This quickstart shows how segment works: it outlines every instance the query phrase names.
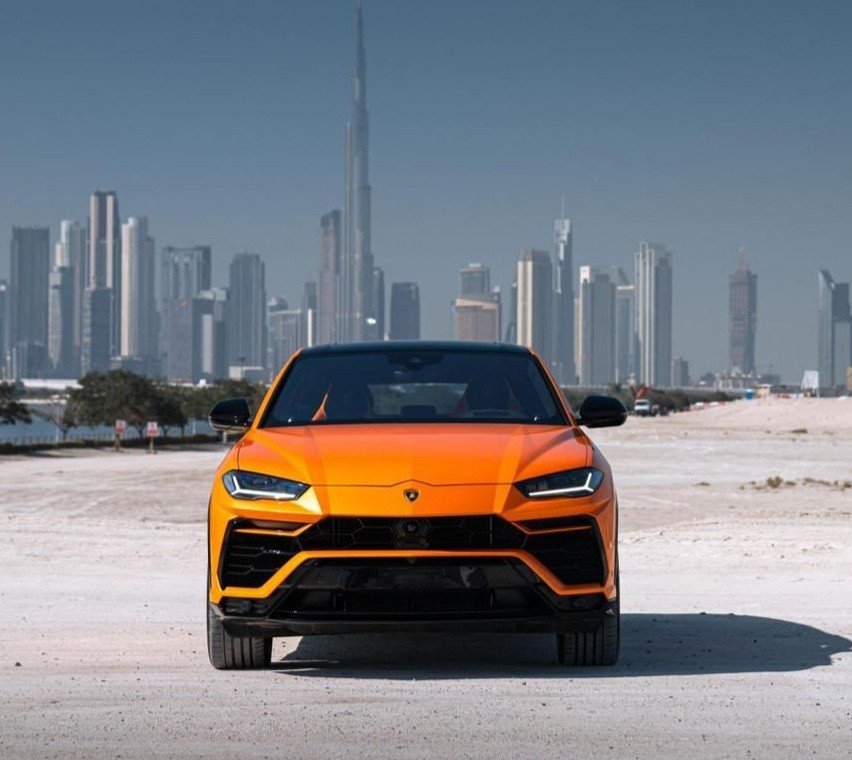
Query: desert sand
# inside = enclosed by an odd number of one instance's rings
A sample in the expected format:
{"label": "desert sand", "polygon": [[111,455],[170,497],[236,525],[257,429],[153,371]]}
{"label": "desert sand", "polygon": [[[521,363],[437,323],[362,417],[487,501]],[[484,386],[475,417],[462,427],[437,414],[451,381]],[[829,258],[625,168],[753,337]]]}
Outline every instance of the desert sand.
{"label": "desert sand", "polygon": [[717,757],[848,757],[852,703],[852,486],[852,401],[768,398],[653,419],[630,419],[623,428],[591,432],[613,466],[621,505],[623,655],[615,668],[585,670],[558,668],[551,635],[423,635],[328,637],[276,640],[272,669],[260,672],[217,672],[208,665],[204,639],[206,491],[223,448],[211,447],[188,451],[58,454],[2,458],[0,589],[0,757],[92,757],[511,758],[541,755],[584,758]]}

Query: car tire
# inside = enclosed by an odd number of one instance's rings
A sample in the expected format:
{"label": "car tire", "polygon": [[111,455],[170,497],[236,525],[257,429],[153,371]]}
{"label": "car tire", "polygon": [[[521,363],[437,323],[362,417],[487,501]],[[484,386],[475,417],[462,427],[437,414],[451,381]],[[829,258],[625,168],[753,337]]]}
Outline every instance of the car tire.
{"label": "car tire", "polygon": [[607,610],[602,621],[595,630],[588,632],[557,633],[557,658],[560,665],[569,666],[605,666],[614,665],[618,660],[620,648],[620,621],[619,602],[617,598],[614,606]]}
{"label": "car tire", "polygon": [[245,636],[233,636],[226,631],[221,621],[213,612],[208,603],[207,626],[208,654],[211,664],[217,669],[223,670],[238,669],[259,669],[268,667],[271,662],[272,638]]}

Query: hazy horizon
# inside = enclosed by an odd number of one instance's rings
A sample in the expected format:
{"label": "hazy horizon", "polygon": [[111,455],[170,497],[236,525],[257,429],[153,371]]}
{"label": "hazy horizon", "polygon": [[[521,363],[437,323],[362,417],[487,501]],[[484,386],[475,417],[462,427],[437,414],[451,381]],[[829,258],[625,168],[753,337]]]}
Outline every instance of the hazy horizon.
{"label": "hazy horizon", "polygon": [[[693,377],[725,366],[727,355],[727,275],[736,267],[741,243],[758,278],[757,366],[793,382],[816,363],[816,272],[825,267],[840,281],[852,280],[852,246],[843,232],[852,194],[852,55],[848,43],[852,7],[839,2],[674,3],[588,4],[485,1],[417,3],[365,0],[374,260],[386,270],[386,283],[413,279],[421,285],[423,337],[449,337],[459,267],[481,260],[507,294],[514,262],[524,247],[551,249],[552,224],[563,203],[574,224],[574,264],[615,265],[632,274],[632,255],[640,240],[661,241],[674,251],[674,354],[687,357]],[[8,243],[12,225],[49,225],[55,241],[61,218],[85,220],[88,194],[95,189],[116,189],[123,216],[146,215],[157,245],[212,244],[215,284],[226,284],[228,261],[239,250],[255,251],[267,262],[267,293],[298,300],[303,280],[316,278],[319,216],[343,205],[343,130],[348,111],[352,58],[353,2],[147,3],[142,7],[36,2],[6,2],[0,32],[6,64],[0,72],[8,110],[0,124],[0,278],[8,274]]]}

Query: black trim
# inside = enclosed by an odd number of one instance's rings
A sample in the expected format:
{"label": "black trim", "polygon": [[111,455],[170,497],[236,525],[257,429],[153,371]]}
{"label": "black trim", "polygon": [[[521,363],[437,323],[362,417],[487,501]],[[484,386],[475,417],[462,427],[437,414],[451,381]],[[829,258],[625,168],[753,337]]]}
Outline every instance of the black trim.
{"label": "black trim", "polygon": [[289,635],[353,633],[376,631],[436,631],[469,630],[511,631],[594,631],[616,601],[607,601],[603,593],[574,596],[555,595],[522,561],[509,558],[441,558],[368,560],[331,558],[306,562],[269,597],[256,600],[225,598],[210,608],[232,635],[284,636]]}
{"label": "black trim", "polygon": [[474,515],[470,516],[412,517],[326,517],[295,536],[235,532],[246,520],[232,520],[227,527],[220,557],[219,576],[222,587],[260,587],[289,560],[301,552],[326,550],[340,552],[356,550],[408,551],[416,550],[465,551],[491,550],[525,551],[548,568],[560,582],[567,585],[602,584],[607,576],[606,557],[596,520],[588,515],[572,518],[575,525],[588,524],[592,530],[528,534],[498,515]]}

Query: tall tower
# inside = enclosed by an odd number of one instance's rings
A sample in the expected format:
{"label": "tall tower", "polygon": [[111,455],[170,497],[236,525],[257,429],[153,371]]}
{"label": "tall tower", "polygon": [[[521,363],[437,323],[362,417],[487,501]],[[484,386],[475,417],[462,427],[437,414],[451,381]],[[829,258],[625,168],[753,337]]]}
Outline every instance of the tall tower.
{"label": "tall tower", "polygon": [[556,261],[554,304],[554,329],[553,366],[559,382],[563,384],[573,384],[576,379],[576,370],[574,364],[574,302],[572,265],[573,233],[571,220],[563,214],[562,218],[556,220],[554,224],[554,234]]}
{"label": "tall tower", "polygon": [[580,384],[584,386],[604,386],[614,381],[615,377],[616,292],[616,286],[612,281],[608,272],[585,265],[579,268],[578,306],[579,324],[579,372]]}
{"label": "tall tower", "polygon": [[524,251],[516,266],[517,297],[516,316],[516,344],[532,347],[543,360],[549,360],[552,354],[552,328],[553,324],[552,309],[552,288],[553,278],[551,258],[547,251],[529,249]]}
{"label": "tall tower", "polygon": [[13,227],[10,252],[7,317],[7,349],[13,357],[12,377],[40,376],[46,368],[47,360],[48,314],[48,295],[50,262],[49,227]]}
{"label": "tall tower", "polygon": [[87,269],[88,273],[88,288],[109,288],[111,305],[110,312],[110,356],[119,355],[121,331],[121,311],[120,307],[121,277],[120,221],[117,195],[115,191],[95,191],[90,195],[88,230],[89,246]]}
{"label": "tall tower", "polygon": [[228,347],[231,367],[239,367],[241,376],[243,367],[265,368],[267,360],[267,334],[266,311],[267,304],[265,284],[265,266],[259,254],[244,252],[235,255],[230,265],[229,276],[229,312],[227,321],[228,335]]}
{"label": "tall tower", "polygon": [[342,342],[362,341],[368,333],[367,318],[372,316],[373,260],[371,249],[371,193],[368,170],[368,144],[369,120],[366,102],[366,60],[363,36],[362,0],[356,0],[354,39],[354,71],[350,109],[350,118],[346,126],[345,149],[344,254],[342,258],[342,298],[337,307],[342,311],[342,329],[338,339]]}
{"label": "tall tower", "polygon": [[757,276],[747,268],[744,251],[740,247],[740,263],[738,269],[729,276],[729,369],[738,369],[744,373],[751,373],[755,371],[756,302],[757,294]]}
{"label": "tall tower", "polygon": [[390,304],[390,340],[420,340],[420,308],[419,285],[414,282],[398,282],[392,284]]}
{"label": "tall tower", "polygon": [[634,255],[635,273],[635,317],[638,357],[638,381],[648,385],[666,386],[670,383],[672,348],[672,254],[661,244],[642,242]]}
{"label": "tall tower", "polygon": [[153,359],[156,353],[156,330],[157,326],[154,287],[155,255],[154,241],[148,233],[148,221],[146,217],[130,217],[121,227],[122,238],[121,341],[121,355],[125,357],[139,357],[147,360]]}

